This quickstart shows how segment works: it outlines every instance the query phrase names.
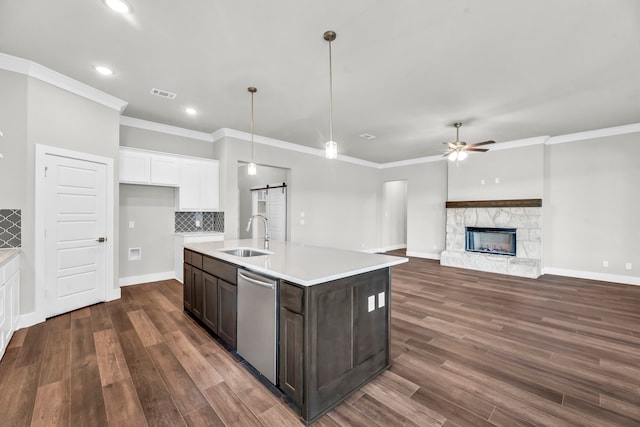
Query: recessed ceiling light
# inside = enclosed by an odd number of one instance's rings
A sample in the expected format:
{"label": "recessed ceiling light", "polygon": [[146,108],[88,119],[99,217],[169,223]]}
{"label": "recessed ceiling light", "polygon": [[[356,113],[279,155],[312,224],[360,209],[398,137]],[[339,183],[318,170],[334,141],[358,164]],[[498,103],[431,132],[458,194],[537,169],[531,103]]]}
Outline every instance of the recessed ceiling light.
{"label": "recessed ceiling light", "polygon": [[369,140],[377,138],[375,137],[377,136],[368,133],[364,133],[359,135],[361,138]]}
{"label": "recessed ceiling light", "polygon": [[123,0],[104,0],[104,2],[108,7],[117,12],[123,14],[130,13],[132,10],[131,6],[125,1]]}
{"label": "recessed ceiling light", "polygon": [[195,115],[197,112],[197,110],[193,108],[189,107],[185,109],[185,112],[190,115]]}
{"label": "recessed ceiling light", "polygon": [[109,68],[104,66],[97,65],[93,67],[96,71],[102,75],[109,76],[114,74],[114,72],[113,70]]}

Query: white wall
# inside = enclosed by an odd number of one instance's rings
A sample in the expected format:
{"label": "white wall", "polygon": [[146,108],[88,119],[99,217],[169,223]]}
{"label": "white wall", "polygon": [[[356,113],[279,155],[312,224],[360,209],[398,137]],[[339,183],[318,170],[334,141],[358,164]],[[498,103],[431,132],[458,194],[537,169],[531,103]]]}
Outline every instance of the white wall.
{"label": "white wall", "polygon": [[386,250],[406,248],[407,240],[407,180],[399,180],[397,181],[388,181],[383,183],[382,193],[381,216],[381,228],[380,233],[381,247]]}
{"label": "white wall", "polygon": [[[379,246],[379,221],[378,216],[381,188],[378,169],[337,161],[331,161],[318,156],[257,144],[255,152],[256,163],[290,169],[288,186],[291,212],[287,213],[291,223],[290,241],[307,244],[357,250],[376,250]],[[221,202],[224,206],[225,216],[225,238],[237,239],[238,223],[238,180],[237,167],[238,161],[249,162],[250,144],[244,141],[226,137],[216,143],[216,154],[220,156],[221,164]],[[304,212],[304,225],[300,224],[301,212]]]}
{"label": "white wall", "polygon": [[[120,184],[120,217],[121,221],[119,257],[120,263],[120,277],[128,277],[162,273],[174,270],[174,237],[175,207],[174,188],[165,187]],[[142,253],[142,259],[130,261],[128,257],[129,248],[140,248]],[[129,228],[129,221],[134,221],[134,228]]]}
{"label": "white wall", "polygon": [[[22,209],[21,299],[21,315],[35,311],[35,214],[35,144],[42,144],[115,159],[117,155],[120,112],[34,78],[11,72],[0,70],[0,112],[2,116],[0,126],[6,136],[0,140],[0,150],[6,157],[0,161],[2,207]],[[116,189],[114,213],[114,229],[118,228],[118,193]],[[117,248],[117,236],[115,236],[114,261],[114,277],[118,277]],[[117,281],[109,285],[117,289]],[[117,166],[114,179],[117,179]]]}
{"label": "white wall", "polygon": [[[637,187],[640,182],[640,134],[636,133],[546,146],[545,158],[545,192],[543,204],[544,220],[544,268],[558,273],[576,274],[592,272],[601,275],[640,276],[640,229],[637,224],[640,217],[640,192]],[[624,269],[627,262],[632,264],[632,270]],[[605,259],[609,262],[608,268],[601,265]]]}
{"label": "white wall", "polygon": [[471,153],[465,161],[455,162],[448,162],[448,201],[489,200],[522,199],[542,198],[543,190],[544,158],[544,145],[540,144],[518,148],[498,150],[481,153]]}
{"label": "white wall", "polygon": [[440,253],[445,247],[445,231],[446,217],[445,204],[447,200],[447,161],[442,160],[427,163],[384,169],[380,172],[380,183],[387,181],[400,180],[407,180],[407,254],[411,256],[439,259]]}

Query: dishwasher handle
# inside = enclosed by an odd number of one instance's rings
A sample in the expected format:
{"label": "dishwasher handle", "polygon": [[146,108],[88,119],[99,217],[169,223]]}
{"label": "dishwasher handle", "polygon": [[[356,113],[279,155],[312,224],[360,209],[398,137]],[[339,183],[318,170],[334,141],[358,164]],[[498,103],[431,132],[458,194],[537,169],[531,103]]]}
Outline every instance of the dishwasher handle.
{"label": "dishwasher handle", "polygon": [[268,282],[261,281],[245,275],[240,271],[238,271],[238,276],[247,281],[255,285],[266,287],[271,289],[275,289],[275,283],[270,281]]}

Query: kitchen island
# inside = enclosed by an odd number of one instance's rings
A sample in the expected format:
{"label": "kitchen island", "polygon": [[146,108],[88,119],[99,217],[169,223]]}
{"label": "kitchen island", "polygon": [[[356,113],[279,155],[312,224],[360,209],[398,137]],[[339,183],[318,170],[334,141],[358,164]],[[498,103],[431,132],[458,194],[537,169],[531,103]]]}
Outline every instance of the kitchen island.
{"label": "kitchen island", "polygon": [[238,297],[237,286],[243,271],[268,277],[276,283],[276,299],[264,298],[264,305],[274,305],[276,316],[275,336],[277,341],[275,346],[276,376],[271,382],[289,398],[305,422],[311,422],[339,403],[352,392],[389,367],[389,340],[391,266],[409,261],[405,258],[272,241],[268,250],[263,249],[263,239],[249,239],[185,244],[184,307],[190,313],[234,350],[242,332],[237,323],[253,313],[243,313],[242,292]]}

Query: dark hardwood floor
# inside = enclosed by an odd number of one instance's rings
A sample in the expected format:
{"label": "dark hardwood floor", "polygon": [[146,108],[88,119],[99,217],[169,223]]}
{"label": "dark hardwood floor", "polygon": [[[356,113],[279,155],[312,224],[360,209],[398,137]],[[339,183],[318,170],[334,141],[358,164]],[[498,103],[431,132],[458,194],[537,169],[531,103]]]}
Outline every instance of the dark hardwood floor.
{"label": "dark hardwood floor", "polygon": [[[550,276],[534,280],[442,267],[437,262],[412,258],[409,263],[393,268],[392,303],[392,367],[319,420],[313,426],[529,426],[640,426],[640,287]],[[182,287],[177,281],[165,281],[122,288],[122,299],[72,312],[16,332],[0,364],[0,425],[5,426],[157,426],[301,426],[293,411],[258,382],[236,360],[182,311]]]}

